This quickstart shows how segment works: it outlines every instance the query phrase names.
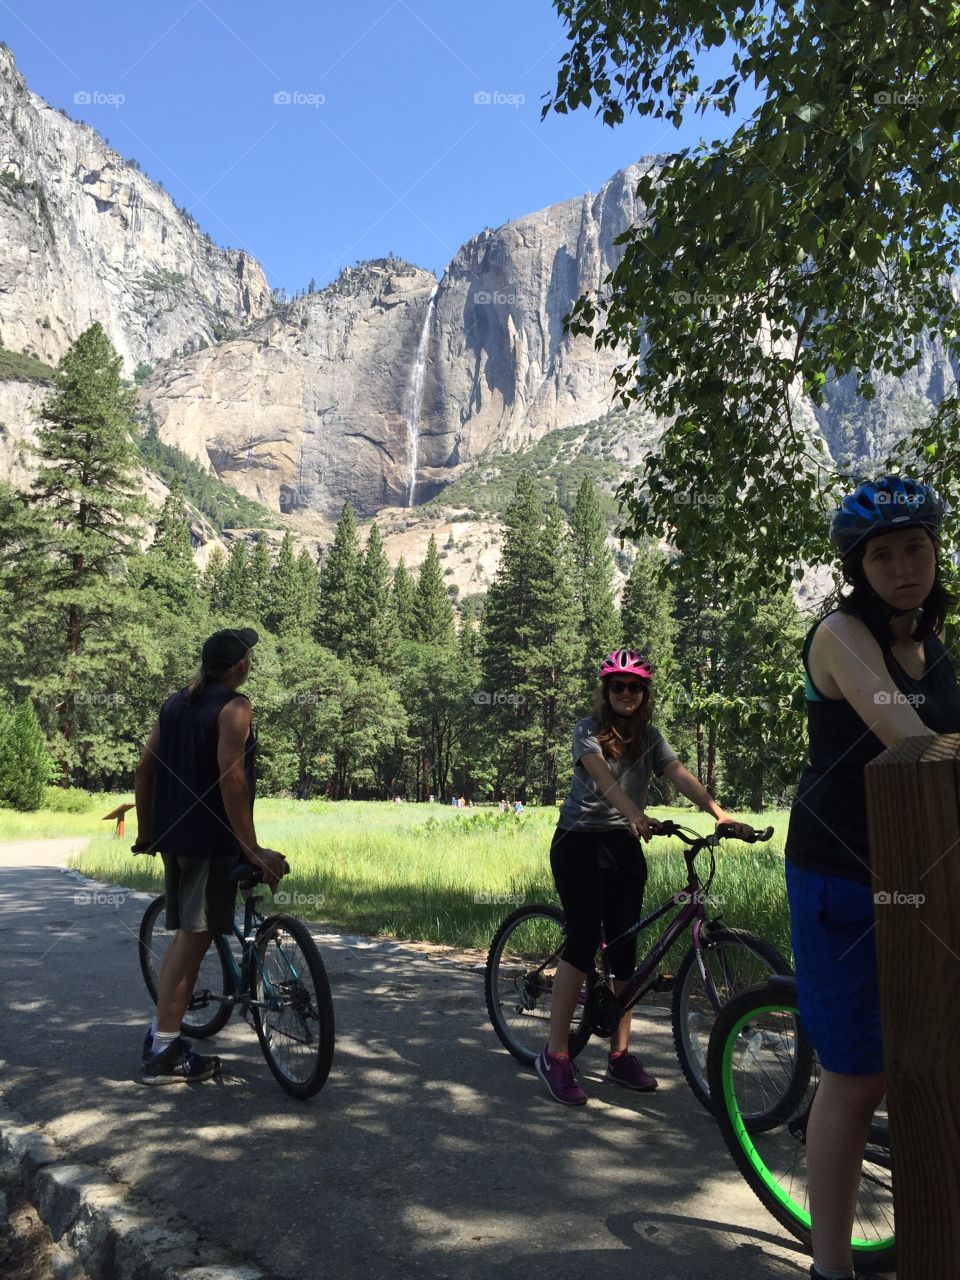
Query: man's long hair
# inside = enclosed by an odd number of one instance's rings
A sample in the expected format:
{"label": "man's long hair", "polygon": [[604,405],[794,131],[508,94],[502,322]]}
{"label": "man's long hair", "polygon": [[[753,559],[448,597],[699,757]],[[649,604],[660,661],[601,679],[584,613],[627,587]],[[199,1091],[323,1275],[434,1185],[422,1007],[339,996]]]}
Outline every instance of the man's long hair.
{"label": "man's long hair", "polygon": [[[862,620],[878,641],[893,643],[896,638],[889,623],[895,612],[869,584],[863,565],[868,541],[864,541],[841,561],[842,582],[839,581],[821,609],[821,617],[838,610]],[[940,558],[940,544],[938,539],[928,532],[936,552],[936,567],[934,583],[922,606],[922,612],[914,628],[911,639],[922,642],[930,635],[940,634],[947,615],[956,607],[956,597],[944,587]],[[844,584],[850,587],[850,591],[844,591]]]}
{"label": "man's long hair", "polygon": [[236,674],[243,658],[226,670],[209,668],[202,665],[187,686],[187,698],[189,702],[195,702],[207,688],[214,684],[229,683]]}
{"label": "man's long hair", "polygon": [[653,690],[650,682],[644,682],[644,697],[636,710],[631,716],[621,716],[615,713],[609,701],[609,678],[598,682],[594,695],[592,713],[597,725],[596,736],[605,759],[625,759],[631,762],[639,758],[643,753],[647,728],[652,721],[653,711]]}

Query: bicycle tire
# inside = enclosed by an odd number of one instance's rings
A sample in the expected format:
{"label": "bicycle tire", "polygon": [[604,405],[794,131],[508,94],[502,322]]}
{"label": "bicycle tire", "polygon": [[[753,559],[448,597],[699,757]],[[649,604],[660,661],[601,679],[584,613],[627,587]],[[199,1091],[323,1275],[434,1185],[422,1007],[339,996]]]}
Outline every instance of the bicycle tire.
{"label": "bicycle tire", "polygon": [[[165,895],[160,895],[149,904],[141,920],[138,938],[138,949],[141,971],[152,1002],[157,1003],[160,948],[154,939],[157,924],[165,907]],[[203,1039],[215,1035],[225,1026],[231,1015],[233,1007],[232,1002],[215,1001],[211,1004],[207,996],[192,994],[191,1005],[198,999],[202,1002],[194,1009],[189,1006],[181,1024],[181,1033],[192,1038]],[[213,947],[204,957],[198,979],[208,978],[209,982],[200,990],[219,995],[232,996],[235,992],[233,976],[226,954],[227,944],[222,935],[215,934]],[[221,983],[219,990],[213,993],[214,969],[213,953],[218,957]],[[201,1016],[207,1009],[213,1013],[209,1018]]]}
{"label": "bicycle tire", "polygon": [[[819,1078],[817,1060],[800,1023],[796,992],[770,983],[733,998],[717,1017],[708,1053],[708,1074],[715,1101],[714,1111],[725,1143],[742,1177],[766,1209],[789,1233],[810,1249],[810,1216],[807,1206],[805,1150],[806,1121]],[[861,1274],[890,1271],[896,1266],[889,1137],[886,1127],[875,1122],[868,1138],[851,1246],[855,1268]],[[767,1063],[760,1068],[760,1077],[769,1076],[776,1082],[774,1092],[780,1099],[780,1123],[759,1130],[748,1127],[739,1102],[749,1091],[746,1073],[757,1074],[753,1064],[743,1068],[744,1059],[758,1057],[748,1038],[762,1033],[766,1038]],[[782,1036],[784,1048],[778,1051],[771,1046]]]}
{"label": "bicycle tire", "polygon": [[[331,991],[322,957],[306,925],[297,918],[277,913],[266,918],[257,931],[255,945],[260,961],[253,972],[253,984],[256,1001],[252,1006],[253,1020],[262,1052],[273,1075],[284,1089],[294,1097],[305,1099],[317,1093],[325,1084],[332,1064],[335,1042],[335,1023]],[[288,975],[274,983],[275,989],[282,988],[294,1013],[286,1028],[269,1022],[270,1009],[265,1014],[263,974],[271,942],[278,941],[281,932],[289,936],[299,950],[312,986],[312,1000],[303,981],[303,970],[295,971],[288,956],[283,959]],[[277,1053],[277,1045],[284,1043],[310,1045],[310,1052],[304,1055],[304,1070],[293,1073],[284,1067]]]}
{"label": "bicycle tire", "polygon": [[[682,1072],[693,1093],[704,1107],[712,1109],[707,1072],[708,1043],[716,1013],[711,997],[704,989],[695,950],[692,944],[677,970],[672,1001],[672,1026],[675,1049]],[[727,988],[717,992],[722,1007],[731,997],[766,980],[769,974],[791,975],[792,970],[786,958],[769,942],[745,930],[723,927],[704,932],[701,948],[707,966],[712,956],[722,956],[734,948],[750,953],[758,963],[748,971],[732,993]],[[693,1003],[694,992],[701,994],[703,1008],[695,1009]],[[725,973],[730,971],[721,958],[725,972],[710,976],[730,982]],[[762,1122],[763,1116],[757,1116],[756,1122]]]}
{"label": "bicycle tire", "polygon": [[[537,968],[558,958],[565,936],[565,917],[560,908],[547,904],[528,904],[517,909],[501,923],[491,943],[486,962],[484,982],[487,1011],[498,1038],[511,1055],[527,1067],[532,1067],[549,1036],[549,997],[550,979],[537,974]],[[529,938],[517,942],[516,949],[524,952],[503,965],[504,953],[511,936],[517,936],[524,921],[543,921],[542,931],[556,939],[543,949],[546,953],[526,955],[538,938],[536,929],[529,930]],[[572,1058],[580,1054],[590,1037],[590,1029],[584,1025],[580,1006],[581,1019],[572,1025],[568,1050]],[[521,1035],[522,1014],[535,1014],[539,1010],[539,1016],[528,1019],[532,1026]],[[596,979],[596,973],[587,974],[586,985],[588,993]],[[516,1022],[507,1015],[507,997],[515,1011]]]}

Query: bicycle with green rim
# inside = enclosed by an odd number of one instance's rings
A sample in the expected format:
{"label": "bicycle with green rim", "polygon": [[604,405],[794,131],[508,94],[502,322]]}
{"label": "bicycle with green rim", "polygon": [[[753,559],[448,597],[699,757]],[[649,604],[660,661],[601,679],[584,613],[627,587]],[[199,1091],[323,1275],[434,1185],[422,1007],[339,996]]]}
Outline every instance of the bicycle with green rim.
{"label": "bicycle with green rim", "polygon": [[[795,978],[777,975],[755,988],[735,996],[720,1011],[710,1037],[707,1060],[710,1094],[723,1138],[747,1184],[778,1222],[809,1248],[811,1236],[805,1152],[807,1126],[820,1075],[820,1065],[800,1022]],[[864,1156],[851,1245],[857,1274],[883,1273],[895,1268],[895,1254],[890,1145],[886,1110],[883,1103],[875,1114]]]}

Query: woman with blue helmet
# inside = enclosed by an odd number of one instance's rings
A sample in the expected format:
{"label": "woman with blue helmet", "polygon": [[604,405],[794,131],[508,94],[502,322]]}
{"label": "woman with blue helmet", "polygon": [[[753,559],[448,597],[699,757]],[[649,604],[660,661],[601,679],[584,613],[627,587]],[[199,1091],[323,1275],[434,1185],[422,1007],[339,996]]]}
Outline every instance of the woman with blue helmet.
{"label": "woman with blue helmet", "polygon": [[839,555],[848,592],[838,592],[806,638],[804,650],[810,762],[801,779],[791,812],[786,848],[786,876],[801,1018],[821,1061],[822,1076],[807,1130],[806,1152],[815,1280],[845,1280],[853,1276],[850,1244],[863,1155],[872,1116],[885,1091],[864,774],[864,765],[899,740],[928,733],[960,733],[960,688],[943,643],[943,623],[954,601],[942,585],[939,558],[942,504],[932,487],[897,475],[862,484],[845,497],[831,519],[830,540]]}

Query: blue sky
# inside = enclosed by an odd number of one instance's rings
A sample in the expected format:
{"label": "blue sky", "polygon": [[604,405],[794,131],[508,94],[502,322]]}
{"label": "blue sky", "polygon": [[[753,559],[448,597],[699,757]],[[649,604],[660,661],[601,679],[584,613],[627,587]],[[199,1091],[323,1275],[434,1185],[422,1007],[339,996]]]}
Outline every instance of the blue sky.
{"label": "blue sky", "polygon": [[97,128],[123,156],[135,157],[219,243],[244,248],[260,260],[272,285],[299,290],[313,277],[321,286],[354,261],[393,253],[439,273],[460,245],[479,231],[600,186],[611,174],[640,156],[725,133],[732,127],[721,117],[687,123],[679,133],[665,123],[634,119],[611,131],[586,110],[540,123],[541,97],[551,89],[565,41],[563,27],[549,0],[281,0],[273,5],[236,0],[164,0],[144,5],[128,0],[0,0],[0,31],[33,91]]}

